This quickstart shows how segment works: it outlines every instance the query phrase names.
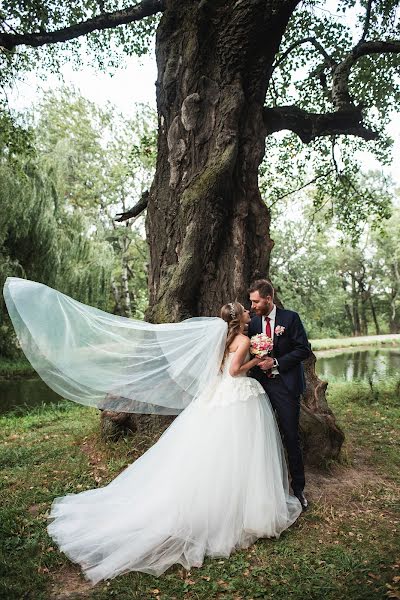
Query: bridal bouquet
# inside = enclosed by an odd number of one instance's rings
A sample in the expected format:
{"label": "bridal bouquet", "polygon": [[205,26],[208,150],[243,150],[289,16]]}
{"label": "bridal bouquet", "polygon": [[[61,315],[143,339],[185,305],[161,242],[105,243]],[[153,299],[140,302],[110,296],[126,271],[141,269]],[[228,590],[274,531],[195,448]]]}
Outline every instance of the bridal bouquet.
{"label": "bridal bouquet", "polygon": [[266,357],[272,350],[273,346],[273,341],[270,337],[263,333],[261,333],[251,337],[250,341],[251,343],[250,349],[250,353],[260,358]]}

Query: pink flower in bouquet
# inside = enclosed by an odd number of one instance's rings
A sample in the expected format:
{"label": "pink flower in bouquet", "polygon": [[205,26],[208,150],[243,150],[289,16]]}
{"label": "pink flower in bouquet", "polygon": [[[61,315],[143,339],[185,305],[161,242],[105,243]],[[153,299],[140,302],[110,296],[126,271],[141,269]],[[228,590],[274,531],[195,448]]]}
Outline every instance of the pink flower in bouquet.
{"label": "pink flower in bouquet", "polygon": [[250,349],[250,353],[260,358],[266,357],[272,350],[273,346],[273,342],[271,338],[264,333],[260,333],[251,337],[250,341],[251,343]]}

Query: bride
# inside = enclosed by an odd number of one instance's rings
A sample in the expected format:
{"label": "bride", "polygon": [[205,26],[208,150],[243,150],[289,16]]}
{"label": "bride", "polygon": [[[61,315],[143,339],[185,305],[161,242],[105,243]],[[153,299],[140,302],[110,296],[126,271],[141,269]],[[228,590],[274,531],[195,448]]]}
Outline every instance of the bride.
{"label": "bride", "polygon": [[[246,548],[260,537],[277,537],[297,519],[302,509],[297,498],[289,495],[288,475],[280,435],[270,403],[261,385],[254,379],[247,377],[247,372],[260,361],[249,356],[250,340],[242,332],[250,319],[249,312],[240,304],[235,302],[222,306],[221,319],[190,319],[182,324],[146,325],[145,331],[156,332],[158,344],[168,356],[168,381],[173,380],[181,393],[179,415],[152,447],[106,486],[55,499],[51,509],[48,533],[71,560],[80,564],[85,575],[93,584],[129,571],[140,571],[159,576],[176,562],[188,569],[201,566],[205,556],[228,557],[236,548]],[[82,315],[92,334],[104,333],[108,320],[117,318],[79,303],[41,284],[10,278],[6,284],[4,294],[21,346],[41,376],[59,392],[62,380],[64,396],[81,403],[100,405],[87,379],[91,367],[89,356],[79,384],[71,377],[82,362],[79,356],[71,368],[71,356],[60,351],[60,338],[71,348],[82,328],[77,323],[73,337],[69,337],[59,322],[64,318],[70,327]],[[126,404],[131,396],[130,412],[174,412],[170,385],[165,387],[168,400],[162,399],[162,388],[157,392],[158,383],[167,379],[158,379],[160,357],[149,359],[141,328],[143,364],[153,364],[152,377],[154,402],[148,402],[150,395],[140,396],[139,391],[147,386],[143,366],[133,388],[124,381],[121,391],[109,397],[123,397]],[[191,355],[191,346],[177,333],[190,328],[197,358],[185,363],[183,357]],[[180,359],[174,361],[162,335],[174,326],[174,349]],[[45,345],[43,339],[44,321],[34,330],[41,309],[50,322]],[[118,318],[117,324],[132,328],[131,320]],[[84,339],[93,352],[96,347],[86,331]],[[28,306],[36,308],[36,319],[30,320]],[[104,358],[101,369],[107,380],[107,363]],[[201,381],[200,389],[193,389],[193,380]],[[42,302],[34,302],[36,289]],[[50,312],[45,293],[52,299]],[[65,334],[55,336],[54,327]],[[202,345],[203,338],[208,344],[213,340],[213,346]],[[57,337],[57,354],[52,344]],[[202,337],[197,333],[202,322]],[[136,372],[130,359],[131,372]],[[117,377],[125,375],[125,368]],[[219,343],[221,352],[215,352]],[[108,345],[107,360],[111,352]]]}

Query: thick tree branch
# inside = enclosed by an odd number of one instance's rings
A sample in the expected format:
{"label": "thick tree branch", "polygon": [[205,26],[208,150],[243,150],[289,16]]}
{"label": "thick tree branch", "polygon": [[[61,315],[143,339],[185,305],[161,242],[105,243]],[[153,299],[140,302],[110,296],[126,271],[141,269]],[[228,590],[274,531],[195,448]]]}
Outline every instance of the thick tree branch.
{"label": "thick tree branch", "polygon": [[147,208],[149,197],[149,191],[145,191],[142,195],[140,200],[137,203],[137,204],[127,211],[118,214],[114,220],[118,222],[122,222],[134,217],[136,217],[140,214]]}
{"label": "thick tree branch", "polygon": [[[323,64],[317,68],[313,74],[319,76],[322,87],[331,100],[336,111],[349,116],[351,113],[355,116],[360,109],[356,107],[349,91],[349,82],[350,72],[357,60],[364,56],[375,54],[396,53],[400,53],[400,41],[390,40],[386,40],[364,41],[370,25],[372,0],[369,0],[367,5],[366,16],[362,38],[358,44],[354,46],[347,56],[339,64],[334,60],[323,47],[317,39],[313,37],[309,37],[299,40],[291,45],[274,64],[272,71],[280,65],[295,48],[306,43],[311,43],[321,54],[324,58]],[[360,135],[366,139],[375,139],[370,137],[366,138],[365,135],[370,136],[371,132],[362,127],[362,131],[358,126],[358,132],[354,135]],[[332,80],[331,89],[329,90],[325,73],[327,67],[329,68],[332,76]]]}
{"label": "thick tree branch", "polygon": [[33,47],[38,47],[44,45],[67,41],[87,34],[97,30],[102,30],[116,27],[116,26],[133,22],[155,14],[164,10],[164,0],[141,0],[143,1],[128,8],[110,13],[103,13],[97,16],[82,22],[51,32],[26,33],[22,34],[16,33],[0,33],[0,46],[8,50],[12,50],[19,45],[25,45]]}
{"label": "thick tree branch", "polygon": [[266,130],[266,135],[283,130],[290,130],[297,134],[304,143],[309,143],[318,137],[325,136],[346,134],[360,137],[366,140],[374,140],[378,137],[377,133],[362,126],[362,111],[360,107],[352,107],[351,109],[338,111],[330,113],[310,113],[296,106],[281,106],[283,107],[267,108],[264,109],[264,122]]}
{"label": "thick tree branch", "polygon": [[[284,106],[264,109],[264,121],[267,135],[274,132],[287,129],[296,133],[304,143],[308,143],[320,136],[343,135],[353,135],[366,140],[374,140],[378,138],[378,134],[363,125],[362,107],[355,105],[349,91],[349,78],[352,67],[361,57],[374,54],[395,53],[400,53],[400,41],[389,40],[385,41],[378,40],[376,41],[360,41],[350,52],[343,61],[338,64],[333,61],[321,46],[320,50],[325,58],[325,64],[331,68],[332,76],[332,84],[330,92],[330,96],[335,110],[330,113],[321,114],[308,112],[296,106]],[[313,39],[307,38],[291,45],[276,65],[280,63],[294,47]],[[367,22],[370,18],[371,2],[367,8]],[[368,28],[367,24],[363,31],[366,36]]]}
{"label": "thick tree branch", "polygon": [[379,40],[375,41],[363,41],[357,44],[343,61],[333,70],[331,95],[334,107],[338,110],[349,109],[354,108],[353,100],[349,92],[349,78],[351,69],[359,58],[373,54],[396,53],[400,53],[400,41],[384,41]]}

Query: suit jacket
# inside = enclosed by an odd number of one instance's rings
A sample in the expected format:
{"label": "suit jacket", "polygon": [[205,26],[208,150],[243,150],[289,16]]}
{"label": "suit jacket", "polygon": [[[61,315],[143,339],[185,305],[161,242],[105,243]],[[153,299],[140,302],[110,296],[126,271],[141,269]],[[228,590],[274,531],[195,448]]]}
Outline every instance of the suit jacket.
{"label": "suit jacket", "polygon": [[[300,396],[305,390],[305,380],[302,362],[310,356],[310,347],[304,327],[299,316],[296,312],[279,308],[277,306],[275,323],[275,327],[280,326],[285,328],[284,332],[280,335],[273,334],[274,346],[271,356],[278,360],[279,365],[278,370],[284,384],[293,395]],[[256,316],[251,319],[248,328],[248,335],[251,337],[262,332],[262,317]],[[255,378],[262,384],[267,381],[267,376],[258,366],[251,370],[251,375]]]}

